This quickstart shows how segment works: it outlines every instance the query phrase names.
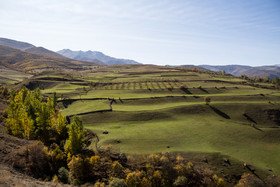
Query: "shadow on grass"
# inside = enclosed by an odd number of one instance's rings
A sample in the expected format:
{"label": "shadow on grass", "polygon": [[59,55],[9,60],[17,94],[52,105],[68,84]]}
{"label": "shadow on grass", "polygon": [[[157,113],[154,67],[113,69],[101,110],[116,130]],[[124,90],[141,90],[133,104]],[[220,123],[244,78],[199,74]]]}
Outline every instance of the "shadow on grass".
{"label": "shadow on grass", "polygon": [[202,88],[199,88],[200,90],[206,93],[210,93],[208,91]]}
{"label": "shadow on grass", "polygon": [[265,132],[254,125],[252,127],[259,131],[263,132]]}
{"label": "shadow on grass", "polygon": [[215,107],[210,105],[208,105],[213,111],[222,117],[226,119],[231,119],[230,116],[229,116],[225,113],[221,111]]}
{"label": "shadow on grass", "polygon": [[187,94],[193,94],[186,88],[179,88]]}
{"label": "shadow on grass", "polygon": [[253,123],[257,124],[257,122],[251,118],[248,114],[244,113],[246,114],[243,114],[245,118],[246,117],[247,120]]}

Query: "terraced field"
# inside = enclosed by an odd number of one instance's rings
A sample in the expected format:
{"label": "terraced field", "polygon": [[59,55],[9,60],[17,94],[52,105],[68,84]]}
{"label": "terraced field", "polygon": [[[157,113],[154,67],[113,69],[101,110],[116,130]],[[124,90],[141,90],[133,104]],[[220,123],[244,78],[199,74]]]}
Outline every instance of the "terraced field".
{"label": "terraced field", "polygon": [[[187,153],[198,153],[202,155],[219,153],[230,156],[238,161],[248,163],[257,168],[275,173],[280,175],[280,164],[279,160],[280,150],[280,92],[274,89],[272,84],[266,83],[252,83],[228,75],[224,76],[205,72],[195,72],[189,69],[152,66],[126,65],[128,66],[114,66],[104,67],[97,70],[87,71],[70,77],[64,74],[48,75],[42,75],[24,83],[29,86],[36,82],[42,89],[44,94],[49,95],[55,91],[60,98],[60,106],[63,114],[71,116],[78,114],[82,117],[86,127],[97,133],[100,139],[99,146],[113,145],[113,150],[133,154],[142,154],[167,151]],[[212,100],[207,106],[204,101],[204,96],[209,96]],[[52,76],[58,79],[43,79]],[[102,134],[106,130],[109,134]]]}

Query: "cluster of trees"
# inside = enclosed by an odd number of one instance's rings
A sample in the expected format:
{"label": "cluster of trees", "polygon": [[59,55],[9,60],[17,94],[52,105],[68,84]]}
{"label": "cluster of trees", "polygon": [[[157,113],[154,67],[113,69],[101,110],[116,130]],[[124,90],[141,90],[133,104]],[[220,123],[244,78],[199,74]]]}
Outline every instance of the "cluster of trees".
{"label": "cluster of trees", "polygon": [[[167,152],[160,154],[152,154],[145,159],[144,164],[136,165],[134,162],[131,168],[127,163],[122,163],[119,161],[113,161],[104,155],[101,157],[97,156],[87,157],[79,155],[79,156],[73,158],[68,164],[70,174],[72,178],[72,184],[94,183],[96,187],[109,185],[111,187],[149,187],[172,186],[224,186],[225,183],[223,179],[215,175],[213,171],[208,169],[202,170],[195,169],[195,168],[192,162],[187,161],[181,156]],[[106,177],[106,181],[104,181],[104,177]]]}
{"label": "cluster of trees", "polygon": [[251,81],[254,82],[260,82],[269,83],[278,84],[279,86],[280,82],[280,79],[277,77],[273,78],[275,79],[270,79],[269,76],[267,76],[263,78],[259,77],[255,77],[251,78],[245,75],[241,75],[240,77],[245,80]]}
{"label": "cluster of trees", "polygon": [[81,119],[75,116],[71,124],[68,125],[66,119],[57,109],[57,98],[55,92],[52,98],[42,98],[40,91],[40,89],[38,89],[31,91],[24,87],[20,90],[15,91],[11,91],[10,98],[10,103],[8,108],[6,112],[7,116],[5,122],[8,132],[15,136],[22,138],[38,140],[42,142],[46,145],[50,145],[54,143],[58,145],[63,151],[65,148],[65,153],[72,155],[76,155],[82,149],[84,133],[83,126]]}

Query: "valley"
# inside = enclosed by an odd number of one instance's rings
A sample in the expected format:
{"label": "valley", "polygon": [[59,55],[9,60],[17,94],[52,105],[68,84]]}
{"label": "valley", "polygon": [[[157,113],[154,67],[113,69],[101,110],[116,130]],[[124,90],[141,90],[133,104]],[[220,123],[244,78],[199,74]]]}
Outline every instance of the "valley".
{"label": "valley", "polygon": [[[228,75],[221,75],[210,72],[195,71],[191,69],[143,65],[121,65],[102,67],[98,69],[72,72],[42,72],[20,83],[16,87],[25,86],[30,89],[40,88],[42,93],[47,96],[51,96],[55,91],[59,99],[59,107],[63,115],[71,117],[78,114],[82,119],[86,128],[96,132],[100,140],[97,145],[101,147],[111,146],[113,151],[129,154],[143,154],[158,153],[167,151],[185,154],[196,154],[200,161],[208,157],[213,159],[212,154],[220,154],[225,157],[238,161],[240,169],[242,163],[247,163],[257,168],[257,172],[266,172],[278,175],[280,171],[278,160],[280,152],[279,146],[280,142],[279,133],[280,92],[270,83],[253,83]],[[210,96],[211,102],[207,105],[203,99]],[[215,166],[222,170],[222,166]]]}

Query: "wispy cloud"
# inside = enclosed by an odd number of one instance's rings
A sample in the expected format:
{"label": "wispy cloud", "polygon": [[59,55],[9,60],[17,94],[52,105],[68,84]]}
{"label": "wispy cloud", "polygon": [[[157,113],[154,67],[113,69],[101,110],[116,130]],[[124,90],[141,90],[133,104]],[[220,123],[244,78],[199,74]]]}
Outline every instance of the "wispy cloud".
{"label": "wispy cloud", "polygon": [[[280,49],[280,8],[276,6],[274,1],[251,0],[247,1],[239,0],[222,1],[218,0],[209,1],[199,0],[194,1],[166,0],[159,1],[141,0],[137,1],[121,0],[47,0],[0,0],[0,28],[0,35],[8,37],[15,36],[20,39],[44,44],[53,49],[57,49],[71,45],[80,48],[90,47],[94,50],[106,50],[118,55],[125,54],[129,57],[149,62],[153,61],[162,62],[166,59],[174,59],[174,63],[181,63],[183,59],[190,60],[194,63],[198,63],[204,60],[212,63],[217,61],[226,63],[226,58],[244,63],[249,60],[262,62],[255,58],[257,52],[262,50],[266,52],[263,57],[275,62],[279,59],[279,55],[274,52]],[[51,41],[46,39],[48,35],[56,39]],[[139,47],[143,47],[142,54],[138,53]],[[66,42],[63,46],[61,41]]]}

